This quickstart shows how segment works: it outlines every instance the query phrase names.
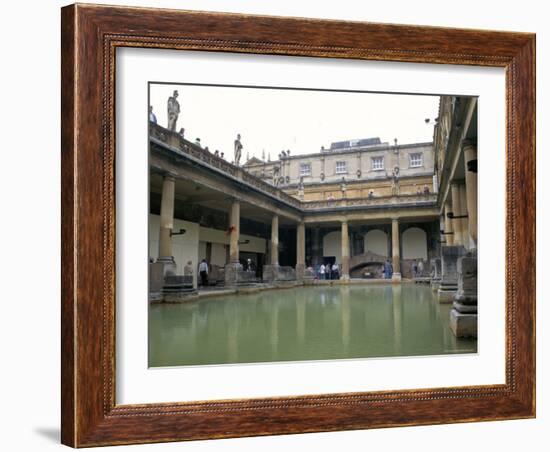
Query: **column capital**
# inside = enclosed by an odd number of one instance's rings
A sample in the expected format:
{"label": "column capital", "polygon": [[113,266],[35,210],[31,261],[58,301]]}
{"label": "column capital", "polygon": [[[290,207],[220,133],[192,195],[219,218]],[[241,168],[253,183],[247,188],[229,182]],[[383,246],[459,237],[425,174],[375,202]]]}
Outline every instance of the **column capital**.
{"label": "column capital", "polygon": [[167,181],[175,182],[175,175],[174,175],[170,173],[167,173],[163,174],[163,179]]}
{"label": "column capital", "polygon": [[473,140],[467,139],[463,139],[461,143],[461,146],[464,151],[468,150],[469,149],[477,150],[477,142]]}

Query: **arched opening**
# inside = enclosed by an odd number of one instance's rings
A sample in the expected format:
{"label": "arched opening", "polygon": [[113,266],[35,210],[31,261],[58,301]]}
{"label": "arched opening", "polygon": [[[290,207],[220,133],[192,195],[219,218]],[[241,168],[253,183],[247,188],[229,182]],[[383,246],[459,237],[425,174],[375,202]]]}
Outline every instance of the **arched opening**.
{"label": "arched opening", "polygon": [[402,259],[420,259],[427,260],[427,234],[423,229],[416,227],[410,227],[403,232],[402,237]]}
{"label": "arched opening", "polygon": [[334,231],[327,234],[323,238],[323,259],[326,263],[327,259],[332,261],[331,257],[334,258],[336,263],[339,264],[341,263],[341,231]]}
{"label": "arched opening", "polygon": [[384,257],[388,257],[388,239],[387,234],[383,231],[379,229],[370,229],[364,237],[364,253],[370,252]]}

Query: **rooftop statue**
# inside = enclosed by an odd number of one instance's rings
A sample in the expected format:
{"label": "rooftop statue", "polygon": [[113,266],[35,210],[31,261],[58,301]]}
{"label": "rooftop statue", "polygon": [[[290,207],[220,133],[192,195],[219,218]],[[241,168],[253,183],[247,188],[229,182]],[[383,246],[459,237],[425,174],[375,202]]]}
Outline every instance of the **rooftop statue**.
{"label": "rooftop statue", "polygon": [[234,142],[234,164],[239,165],[243,147],[241,141],[241,135],[237,133],[237,137]]}
{"label": "rooftop statue", "polygon": [[180,105],[177,99],[178,95],[179,95],[177,90],[174,90],[173,95],[169,97],[167,102],[168,124],[168,129],[172,131],[176,131],[176,125],[177,121],[180,111]]}

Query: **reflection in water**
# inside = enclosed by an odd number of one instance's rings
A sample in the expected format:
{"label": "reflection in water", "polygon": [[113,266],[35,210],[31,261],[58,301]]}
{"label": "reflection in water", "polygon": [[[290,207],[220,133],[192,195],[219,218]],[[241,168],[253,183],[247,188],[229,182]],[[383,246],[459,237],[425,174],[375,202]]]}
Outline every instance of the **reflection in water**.
{"label": "reflection in water", "polygon": [[438,303],[428,285],[389,285],[320,286],[268,291],[255,294],[225,296],[177,305],[151,305],[149,313],[149,366],[164,366],[310,360],[424,355],[477,352],[477,340],[455,338],[449,328],[449,313],[451,305]]}

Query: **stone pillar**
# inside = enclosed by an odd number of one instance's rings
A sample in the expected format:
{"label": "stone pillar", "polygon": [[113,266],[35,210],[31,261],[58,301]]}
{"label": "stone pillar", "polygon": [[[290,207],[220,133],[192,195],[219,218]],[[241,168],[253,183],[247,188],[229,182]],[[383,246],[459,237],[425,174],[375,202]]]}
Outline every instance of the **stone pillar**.
{"label": "stone pillar", "polygon": [[477,296],[477,258],[464,256],[458,259],[457,267],[458,279],[458,289],[454,298],[453,307],[450,313],[450,327],[456,337],[473,337],[477,338],[477,321],[478,317]]}
{"label": "stone pillar", "polygon": [[445,218],[444,219],[444,231],[446,234],[444,235],[445,245],[450,246],[454,245],[454,236],[453,225],[452,221],[448,216],[449,213],[452,212],[452,207],[448,204],[445,205],[444,214]]}
{"label": "stone pillar", "polygon": [[430,260],[430,284],[433,292],[439,289],[441,278],[441,258],[434,258]]}
{"label": "stone pillar", "polygon": [[473,247],[477,247],[477,151],[476,147],[473,143],[467,142],[463,146],[464,152],[465,173],[466,185],[466,203],[468,215],[468,223],[469,235],[473,243]]}
{"label": "stone pillar", "polygon": [[297,226],[297,233],[296,242],[297,246],[296,253],[296,278],[299,280],[303,279],[305,270],[305,224],[301,221]]}
{"label": "stone pillar", "polygon": [[314,270],[318,264],[319,266],[321,262],[321,249],[322,247],[320,241],[320,229],[317,225],[312,228],[312,263]]}
{"label": "stone pillar", "polygon": [[395,217],[392,221],[392,257],[393,273],[392,280],[397,281],[401,281],[400,262],[400,248],[399,225],[399,220]]}
{"label": "stone pillar", "polygon": [[349,279],[349,262],[350,258],[349,247],[349,233],[348,224],[347,220],[343,220],[341,226],[341,272],[340,279],[347,280]]}
{"label": "stone pillar", "polygon": [[[461,199],[460,192],[460,187],[458,183],[453,183],[451,187],[452,204],[452,208],[453,216],[460,216],[462,211]],[[453,233],[453,245],[463,245],[462,220],[460,219],[454,218],[452,219]]]}
{"label": "stone pillar", "polygon": [[230,214],[230,263],[232,264],[239,263],[239,242],[238,242],[240,234],[240,202],[236,200],[232,202]]}
{"label": "stone pillar", "polygon": [[230,211],[229,228],[230,237],[229,252],[229,262],[225,267],[225,284],[228,286],[233,286],[237,284],[239,280],[239,272],[242,272],[242,266],[239,260],[239,247],[240,225],[240,201],[234,200],[231,205]]}
{"label": "stone pillar", "polygon": [[163,263],[163,275],[175,275],[176,271],[176,266],[173,255],[171,234],[173,227],[175,192],[175,178],[170,175],[165,175],[163,180],[160,216],[159,243],[159,252],[157,261]]}
{"label": "stone pillar", "polygon": [[[462,235],[462,244],[466,249],[470,249],[469,229],[468,218],[460,219],[461,223]],[[460,216],[467,217],[468,213],[467,210],[466,187],[464,184],[461,184],[459,188],[461,204],[461,211]]]}
{"label": "stone pillar", "polygon": [[271,266],[279,266],[279,238],[278,240],[279,219],[278,215],[273,215],[272,219],[271,232]]}

